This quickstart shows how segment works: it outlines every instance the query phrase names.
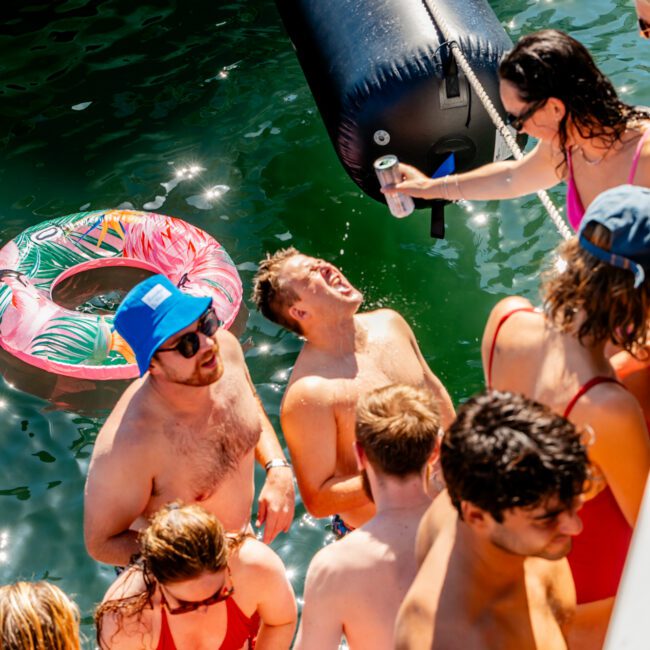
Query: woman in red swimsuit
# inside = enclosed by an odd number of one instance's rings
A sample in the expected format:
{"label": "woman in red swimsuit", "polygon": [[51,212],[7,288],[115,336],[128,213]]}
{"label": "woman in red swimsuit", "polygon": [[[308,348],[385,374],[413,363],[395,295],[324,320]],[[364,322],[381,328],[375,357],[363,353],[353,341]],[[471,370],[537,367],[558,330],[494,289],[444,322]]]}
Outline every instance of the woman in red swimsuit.
{"label": "woman in red swimsuit", "polygon": [[482,344],[483,363],[487,384],[496,389],[518,392],[547,405],[590,434],[589,456],[594,466],[594,478],[580,514],[585,527],[575,540],[569,559],[576,586],[580,626],[575,633],[594,633],[582,647],[598,648],[604,634],[650,468],[650,443],[643,413],[635,397],[618,381],[604,350],[608,341],[634,354],[648,343],[648,319],[650,315],[650,189],[623,185],[603,193],[589,206],[578,237],[559,246],[555,265],[542,284],[543,310],[534,309],[529,301],[520,297],[505,298],[494,308],[487,323]]}
{"label": "woman in red swimsuit", "polygon": [[289,649],[294,633],[297,615],[295,599],[282,562],[272,550],[252,537],[240,536],[234,538],[226,535],[218,520],[198,505],[171,504],[155,514],[150,526],[140,534],[141,558],[117,578],[106,594],[95,615],[98,643],[102,649],[121,650],[195,650]]}
{"label": "woman in red swimsuit", "polygon": [[492,163],[466,173],[446,178],[431,179],[409,165],[400,165],[405,180],[386,192],[400,191],[415,197],[455,200],[485,200],[514,198],[552,187],[565,180],[567,184],[567,218],[576,231],[586,208],[596,196],[605,190],[624,183],[650,187],[650,113],[620,101],[612,84],[597,67],[586,48],[573,38],[558,30],[543,30],[522,37],[501,63],[499,71],[501,99],[512,127],[537,139],[537,145],[520,160]]}

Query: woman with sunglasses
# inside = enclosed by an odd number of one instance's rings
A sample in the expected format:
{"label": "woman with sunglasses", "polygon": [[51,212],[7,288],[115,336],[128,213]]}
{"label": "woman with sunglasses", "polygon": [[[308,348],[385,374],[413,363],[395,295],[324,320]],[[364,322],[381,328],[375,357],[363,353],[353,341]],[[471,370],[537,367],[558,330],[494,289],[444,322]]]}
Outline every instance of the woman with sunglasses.
{"label": "woman with sunglasses", "polygon": [[297,619],[295,598],[282,562],[270,548],[252,537],[226,535],[218,520],[199,506],[173,503],[160,510],[153,518],[149,527],[140,533],[141,558],[120,575],[108,591],[95,615],[98,644],[102,649],[121,650],[178,650],[211,648],[223,650],[237,650],[254,647],[258,650],[290,648]]}
{"label": "woman with sunglasses", "polygon": [[552,187],[563,180],[567,182],[567,219],[576,230],[587,206],[604,190],[626,183],[650,187],[650,113],[627,104],[619,99],[611,82],[600,72],[586,48],[567,34],[556,30],[543,30],[521,38],[503,60],[499,69],[501,100],[508,114],[508,121],[517,130],[538,139],[536,146],[520,160],[492,163],[469,172],[439,179],[430,179],[412,166],[400,164],[403,182],[382,190],[386,193],[401,192],[417,198],[457,200],[486,200],[514,198]]}

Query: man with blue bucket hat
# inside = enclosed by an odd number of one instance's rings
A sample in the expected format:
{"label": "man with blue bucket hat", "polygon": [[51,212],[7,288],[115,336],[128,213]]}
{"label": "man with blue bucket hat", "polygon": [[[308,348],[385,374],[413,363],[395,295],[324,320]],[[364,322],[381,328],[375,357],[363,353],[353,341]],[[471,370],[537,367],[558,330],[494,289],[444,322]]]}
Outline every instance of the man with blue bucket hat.
{"label": "man with blue bucket hat", "polygon": [[115,328],[133,349],[141,375],[123,394],[97,437],[86,483],[84,529],[88,552],[98,561],[125,566],[137,549],[137,531],[161,506],[178,499],[188,503],[197,502],[217,516],[228,531],[243,531],[249,526],[254,492],[253,476],[255,456],[267,470],[267,479],[260,494],[257,525],[265,525],[264,540],[270,542],[281,531],[288,531],[293,518],[294,504],[293,475],[274,431],[255,392],[238,339],[221,327],[209,297],[197,297],[181,291],[163,275],[154,275],[132,288],[115,314]]}

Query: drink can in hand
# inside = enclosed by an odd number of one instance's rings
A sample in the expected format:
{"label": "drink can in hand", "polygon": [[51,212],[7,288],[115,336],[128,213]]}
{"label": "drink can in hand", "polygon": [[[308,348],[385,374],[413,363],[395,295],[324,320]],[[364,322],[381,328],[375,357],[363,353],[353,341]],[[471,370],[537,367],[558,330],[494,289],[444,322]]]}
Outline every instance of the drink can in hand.
{"label": "drink can in hand", "polygon": [[[382,188],[402,181],[398,171],[398,158],[394,155],[385,155],[374,161],[374,169]],[[399,218],[405,217],[409,215],[413,212],[415,206],[411,197],[401,193],[393,195],[384,195],[387,204],[392,215]]]}

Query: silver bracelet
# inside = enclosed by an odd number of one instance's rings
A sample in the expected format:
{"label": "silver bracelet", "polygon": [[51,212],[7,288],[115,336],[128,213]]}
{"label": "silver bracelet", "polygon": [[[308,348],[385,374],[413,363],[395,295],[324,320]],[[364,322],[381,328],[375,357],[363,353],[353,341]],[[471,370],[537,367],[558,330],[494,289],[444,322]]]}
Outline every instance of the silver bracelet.
{"label": "silver bracelet", "polygon": [[264,466],[267,473],[271,468],[285,467],[291,469],[292,465],[284,458],[275,458],[268,461]]}
{"label": "silver bracelet", "polygon": [[449,178],[449,175],[447,175],[442,178],[441,187],[443,196],[442,198],[446,200],[449,200],[449,191],[448,187],[447,182]]}
{"label": "silver bracelet", "polygon": [[454,177],[454,181],[455,185],[458,195],[458,200],[465,200],[465,198],[463,195],[459,185],[459,175],[455,173]]}

